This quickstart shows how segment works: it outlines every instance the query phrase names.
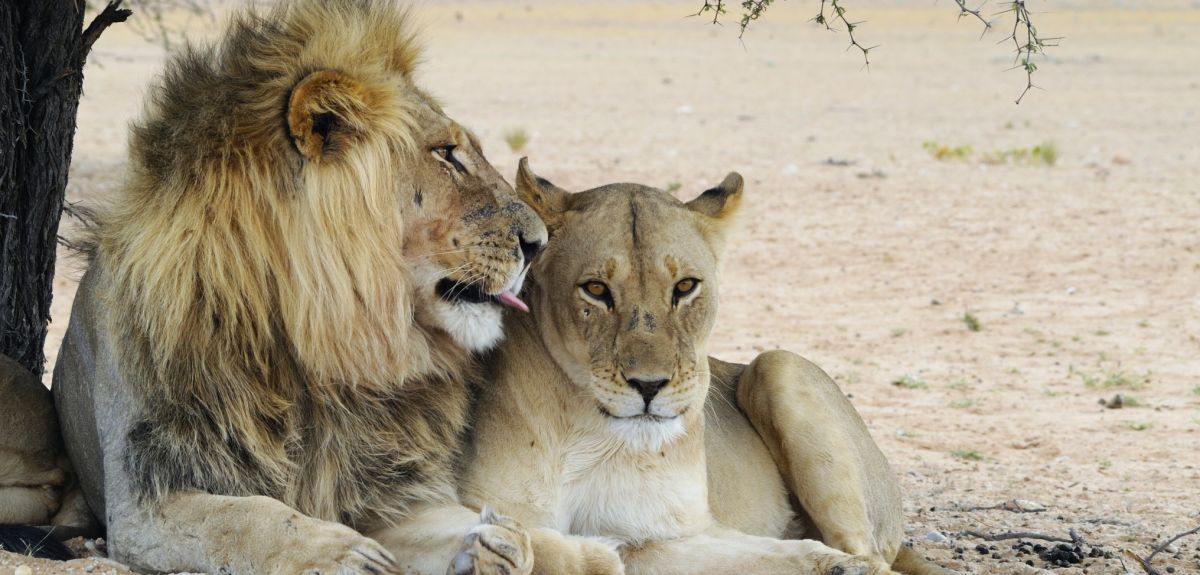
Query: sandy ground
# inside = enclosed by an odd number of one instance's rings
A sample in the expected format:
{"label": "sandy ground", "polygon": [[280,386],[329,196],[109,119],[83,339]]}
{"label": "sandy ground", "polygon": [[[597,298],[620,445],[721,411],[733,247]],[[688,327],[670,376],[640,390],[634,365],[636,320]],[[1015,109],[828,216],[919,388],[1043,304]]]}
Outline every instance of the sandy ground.
{"label": "sandy ground", "polygon": [[[1038,23],[1044,35],[1066,36],[1035,77],[1042,89],[1013,104],[1024,84],[996,30],[980,41],[977,22],[957,22],[950,2],[854,2],[863,42],[878,45],[869,73],[843,37],[808,24],[815,2],[782,2],[739,43],[734,26],[714,27],[684,16],[699,2],[555,4],[471,1],[420,5],[429,44],[422,82],[443,99],[450,114],[478,132],[493,163],[508,175],[525,154],[539,173],[571,190],[620,180],[678,188],[680,197],[691,197],[736,169],[747,178],[748,218],[729,248],[720,321],[710,350],[721,358],[746,361],[765,348],[793,349],[825,367],[850,395],[903,480],[912,542],[925,554],[951,567],[975,573],[1026,573],[1048,565],[1035,554],[1016,555],[1009,540],[981,550],[966,532],[1032,531],[1064,538],[1073,527],[1086,544],[1110,552],[1056,573],[1123,573],[1122,550],[1145,556],[1155,544],[1200,523],[1200,101],[1200,12],[1189,2],[1054,2]],[[121,181],[127,123],[137,115],[145,85],[161,65],[163,51],[118,28],[99,41],[87,72],[69,196],[73,201],[101,198]],[[1160,572],[1200,573],[1200,537],[1190,537],[1154,559]],[[59,275],[48,355],[53,356],[68,316],[75,274],[65,262]],[[1025,149],[1053,141],[1057,164],[986,163],[996,151]],[[966,158],[935,159],[924,143],[974,148]],[[532,135],[524,150],[510,151],[503,135],[518,128]],[[1136,406],[1110,410],[1098,402],[1119,393],[1136,398]],[[1017,512],[994,507],[1015,498],[1043,511]],[[2,572],[20,559],[0,556]],[[34,573],[63,572],[38,564]]]}

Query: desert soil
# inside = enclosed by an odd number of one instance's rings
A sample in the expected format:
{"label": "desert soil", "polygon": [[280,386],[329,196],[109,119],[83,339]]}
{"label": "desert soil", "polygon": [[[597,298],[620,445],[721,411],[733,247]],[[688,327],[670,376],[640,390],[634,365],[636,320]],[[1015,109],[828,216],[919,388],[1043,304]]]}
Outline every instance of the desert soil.
{"label": "desert soil", "polygon": [[[701,2],[471,2],[421,3],[428,48],[421,79],[456,118],[477,131],[492,162],[509,175],[524,154],[540,174],[571,190],[621,180],[677,189],[679,197],[692,197],[735,169],[747,177],[747,218],[729,247],[720,320],[710,350],[724,359],[745,361],[772,347],[794,350],[823,366],[852,398],[904,484],[910,541],[920,552],[950,567],[974,573],[1141,573],[1128,551],[1144,557],[1169,536],[1200,525],[1200,74],[1200,12],[1189,2],[1054,2],[1036,21],[1043,35],[1065,37],[1041,64],[1034,90],[1014,106],[1025,81],[998,29],[981,38],[977,21],[956,21],[953,2],[849,2],[862,43],[876,45],[869,72],[841,33],[829,33],[808,22],[818,6],[813,1],[780,3],[739,42],[734,24],[715,27],[685,16]],[[127,129],[165,52],[120,26],[100,39],[87,71],[68,198],[72,201],[100,201],[121,182]],[[1030,531],[1067,539],[1070,529],[1103,555],[1064,568],[1011,548],[1017,541],[987,543],[964,532]],[[67,321],[79,264],[61,263],[47,355],[53,357]],[[1153,560],[1162,573],[1200,573],[1200,535],[1182,539]],[[1054,165],[1018,159],[996,163],[1001,151],[1031,150],[1050,141],[1058,154]],[[33,573],[110,572],[116,568],[87,559],[67,567],[32,561]],[[523,150],[511,150],[504,135],[519,128],[532,136]],[[0,572],[26,560],[0,554]],[[1121,410],[1100,405],[1118,393],[1125,397]],[[948,152],[938,160],[925,143]]]}

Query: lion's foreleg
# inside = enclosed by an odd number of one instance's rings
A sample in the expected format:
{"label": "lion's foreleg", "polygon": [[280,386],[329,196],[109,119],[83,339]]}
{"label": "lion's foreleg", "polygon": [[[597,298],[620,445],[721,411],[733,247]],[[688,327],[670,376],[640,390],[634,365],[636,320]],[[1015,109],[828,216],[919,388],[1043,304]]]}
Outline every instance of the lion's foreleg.
{"label": "lion's foreleg", "polygon": [[764,440],[791,490],[819,530],[824,542],[834,548],[856,555],[874,557],[890,563],[898,552],[902,536],[902,503],[897,479],[857,413],[840,389],[821,369],[793,353],[777,351],[762,354],[746,369],[738,383],[737,402]]}
{"label": "lion's foreleg", "polygon": [[192,571],[215,573],[262,574],[330,573],[361,575],[399,572],[392,557],[376,542],[343,525],[311,518],[274,499],[266,497],[228,497],[196,492],[181,492],[168,495],[151,505],[141,505],[109,522],[109,537],[118,560],[142,569],[161,572]]}
{"label": "lion's foreleg", "polygon": [[702,534],[651,543],[641,547],[627,550],[623,553],[626,573],[630,575],[792,575],[800,573],[816,575],[889,575],[893,573],[880,562],[849,555],[812,540],[782,540],[749,535],[715,526]]}

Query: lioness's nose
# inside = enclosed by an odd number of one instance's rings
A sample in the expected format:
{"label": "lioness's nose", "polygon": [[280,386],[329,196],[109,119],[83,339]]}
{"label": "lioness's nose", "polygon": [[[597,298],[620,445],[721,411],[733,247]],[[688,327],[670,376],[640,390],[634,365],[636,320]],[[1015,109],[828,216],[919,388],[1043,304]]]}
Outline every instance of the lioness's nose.
{"label": "lioness's nose", "polygon": [[669,381],[669,379],[650,379],[626,378],[626,380],[633,388],[637,390],[642,397],[647,407],[659,392]]}

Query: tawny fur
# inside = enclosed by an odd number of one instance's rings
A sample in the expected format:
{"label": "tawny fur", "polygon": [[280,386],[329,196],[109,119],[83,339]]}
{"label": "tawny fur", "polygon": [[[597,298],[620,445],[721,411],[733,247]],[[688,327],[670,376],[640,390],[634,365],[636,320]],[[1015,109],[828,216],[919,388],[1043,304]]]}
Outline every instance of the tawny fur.
{"label": "tawny fur", "polygon": [[[461,324],[499,333],[500,307],[492,303],[465,303],[440,297],[435,284],[473,285],[490,294],[519,287],[525,268],[522,246],[544,243],[546,229],[482,155],[477,141],[412,81],[419,54],[407,12],[389,0],[299,0],[279,3],[267,12],[242,11],[217,46],[188,48],[170,62],[131,133],[129,180],[108,205],[96,210],[91,257],[55,376],[61,418],[72,420],[67,445],[95,464],[88,496],[103,519],[120,524],[112,546],[131,550],[129,560],[153,569],[244,569],[260,560],[248,542],[221,539],[209,557],[149,540],[160,536],[141,512],[161,506],[168,527],[187,534],[209,505],[220,506],[231,522],[262,509],[261,528],[294,510],[310,518],[338,522],[364,532],[401,524],[430,505],[457,506],[452,466],[467,419],[471,353],[496,339],[472,340]],[[342,527],[305,521],[308,528],[351,557],[364,543]],[[278,569],[329,569],[300,552]],[[127,515],[107,518],[114,497]],[[73,410],[97,411],[92,422]],[[479,518],[454,535],[456,544]],[[126,489],[139,501],[130,508]]]}
{"label": "tawny fur", "polygon": [[[725,236],[741,202],[741,177],[734,175],[686,205],[657,190],[630,184],[615,184],[571,195],[534,176],[523,162],[517,181],[518,192],[547,220],[553,238],[533,269],[527,293],[533,313],[506,322],[509,341],[488,359],[488,387],[480,392],[462,490],[468,504],[487,503],[524,522],[531,532],[535,556],[534,573],[581,574],[805,573],[890,574],[902,538],[900,494],[895,476],[845,396],[822,371],[791,353],[765,353],[748,367],[707,359],[704,349],[716,315],[720,262]],[[662,380],[662,388],[649,400],[637,387],[647,380]],[[619,544],[623,566],[608,544]],[[606,289],[587,290],[596,281]],[[938,573],[932,568],[912,573]]]}

